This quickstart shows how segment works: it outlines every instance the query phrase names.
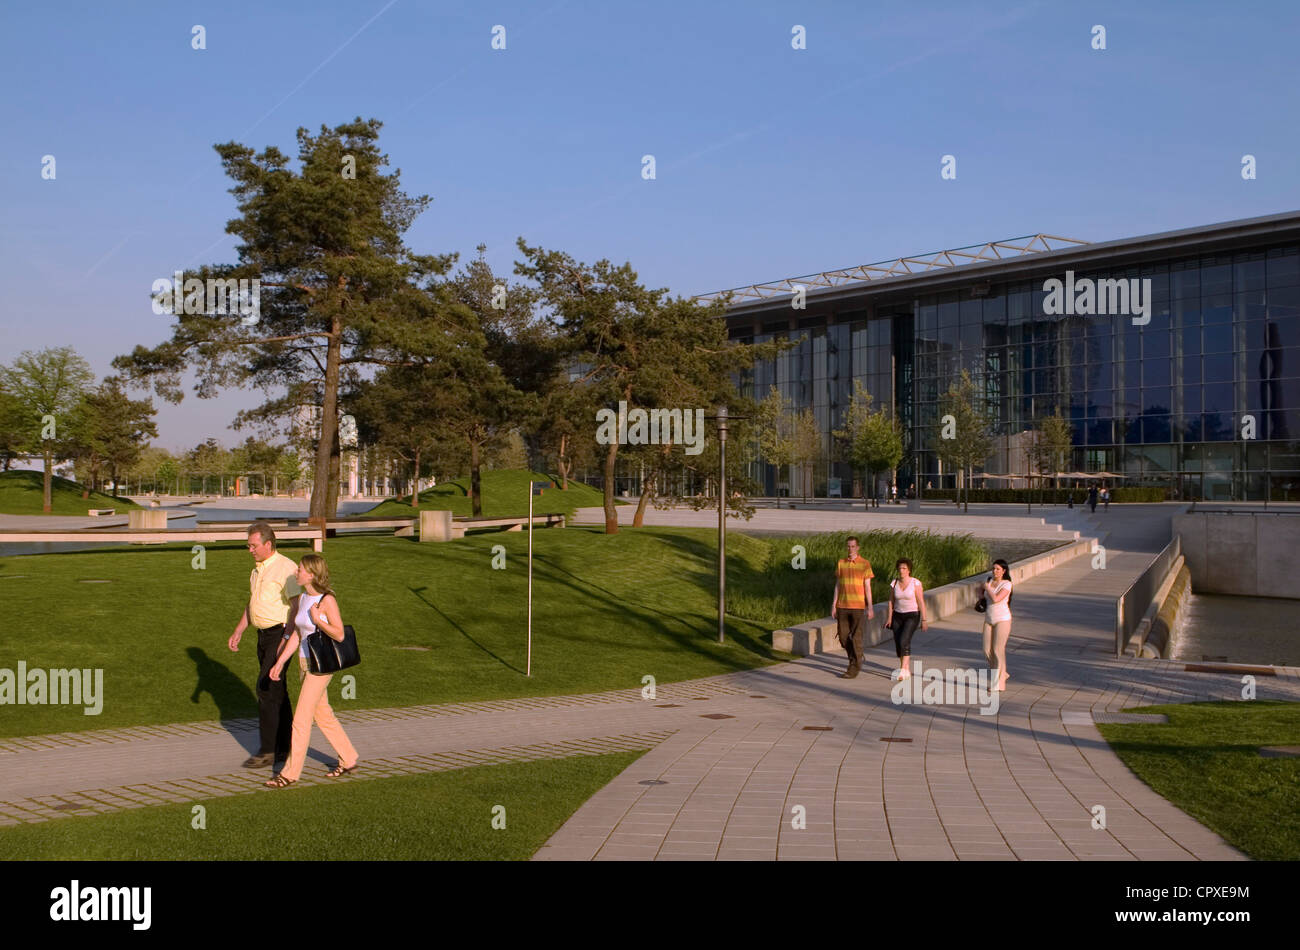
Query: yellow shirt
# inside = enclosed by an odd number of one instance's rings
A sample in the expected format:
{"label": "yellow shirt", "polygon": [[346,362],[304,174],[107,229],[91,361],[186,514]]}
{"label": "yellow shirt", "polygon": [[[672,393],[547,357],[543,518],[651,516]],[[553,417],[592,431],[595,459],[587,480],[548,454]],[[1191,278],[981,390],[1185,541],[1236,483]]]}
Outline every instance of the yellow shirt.
{"label": "yellow shirt", "polygon": [[856,561],[851,561],[847,558],[840,559],[837,564],[838,594],[836,604],[837,608],[866,610],[866,597],[864,584],[874,577],[869,560],[859,556]]}
{"label": "yellow shirt", "polygon": [[293,561],[277,551],[265,560],[256,564],[250,576],[250,618],[253,625],[261,630],[287,623],[292,598],[302,592],[296,580],[297,567]]}

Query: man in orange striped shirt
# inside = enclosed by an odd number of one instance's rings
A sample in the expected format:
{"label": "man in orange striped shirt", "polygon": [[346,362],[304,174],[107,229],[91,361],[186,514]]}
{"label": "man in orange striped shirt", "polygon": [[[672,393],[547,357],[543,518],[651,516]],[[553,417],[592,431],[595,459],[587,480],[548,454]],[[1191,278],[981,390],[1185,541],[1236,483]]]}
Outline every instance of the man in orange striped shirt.
{"label": "man in orange striped shirt", "polygon": [[848,655],[848,668],[841,678],[853,678],[858,675],[863,655],[863,615],[870,616],[873,606],[870,580],[874,577],[869,560],[858,556],[859,543],[857,537],[849,537],[847,541],[848,557],[837,562],[836,575],[837,579],[831,614],[838,622],[837,636]]}

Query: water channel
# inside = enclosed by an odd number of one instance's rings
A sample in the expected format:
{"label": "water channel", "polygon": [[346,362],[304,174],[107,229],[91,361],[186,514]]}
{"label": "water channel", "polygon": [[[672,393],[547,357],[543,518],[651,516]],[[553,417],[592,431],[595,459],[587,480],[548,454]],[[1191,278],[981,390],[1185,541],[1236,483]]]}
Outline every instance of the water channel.
{"label": "water channel", "polygon": [[1293,666],[1300,666],[1300,600],[1204,594],[1193,594],[1187,607],[1186,622],[1175,645],[1175,659],[1193,662],[1207,661]]}

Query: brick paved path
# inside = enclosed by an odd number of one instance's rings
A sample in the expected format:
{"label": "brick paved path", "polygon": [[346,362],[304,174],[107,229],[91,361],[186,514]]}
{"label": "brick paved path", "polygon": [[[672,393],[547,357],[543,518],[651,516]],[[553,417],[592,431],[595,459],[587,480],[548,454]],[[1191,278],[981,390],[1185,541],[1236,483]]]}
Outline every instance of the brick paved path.
{"label": "brick paved path", "polygon": [[[1182,663],[1113,658],[1114,599],[1149,561],[1170,510],[1131,511],[1110,533],[1107,570],[1094,570],[1085,556],[1019,586],[1008,665],[1010,683],[996,715],[981,715],[979,705],[894,705],[889,698],[893,647],[871,650],[863,676],[849,682],[838,678],[844,659],[820,656],[757,670],[659,687],[652,701],[635,688],[598,694],[338,713],[364,760],[351,781],[475,765],[638,748],[652,749],[580,808],[535,856],[539,859],[1239,859],[1243,855],[1148,789],[1112,753],[1092,722],[1132,705],[1240,697],[1239,675],[1185,672]],[[0,825],[259,791],[269,771],[237,768],[256,740],[253,720],[76,733],[0,741]],[[966,611],[917,634],[913,652],[925,668],[982,668],[978,615]],[[1258,698],[1300,700],[1300,670],[1279,670],[1278,677],[1258,677]],[[303,782],[316,783],[333,759],[317,732]],[[1092,828],[1096,805],[1105,807],[1105,829]],[[633,683],[652,670],[629,670]],[[792,827],[800,805],[805,827]]]}

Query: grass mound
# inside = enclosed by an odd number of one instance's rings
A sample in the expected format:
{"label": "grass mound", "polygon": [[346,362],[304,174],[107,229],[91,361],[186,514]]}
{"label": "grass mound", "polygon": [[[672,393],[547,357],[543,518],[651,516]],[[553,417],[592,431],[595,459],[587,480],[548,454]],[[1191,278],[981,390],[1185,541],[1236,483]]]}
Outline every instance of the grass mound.
{"label": "grass mound", "polygon": [[[770,627],[729,616],[726,644],[716,643],[716,550],[710,529],[649,528],[612,534],[571,526],[534,531],[532,676],[527,677],[527,532],[496,532],[435,545],[397,537],[341,537],[327,540],[324,551],[345,622],[354,625],[363,658],[355,698],[338,700],[338,709],[377,708],[640,688],[647,673],[663,683],[748,669],[786,658],[771,650]],[[256,717],[256,636],[246,634],[237,654],[226,644],[248,600],[251,556],[239,543],[207,544],[203,569],[198,569],[189,543],[0,558],[0,595],[12,635],[0,639],[0,669],[103,668],[103,706],[100,715],[85,715],[81,705],[5,705],[0,720],[0,737],[149,724]],[[729,546],[729,576],[738,583],[759,583],[767,547],[750,538]],[[286,541],[280,549],[295,561],[311,549],[307,542]],[[184,603],[188,613],[178,620],[176,605]]]}
{"label": "grass mound", "polygon": [[[0,513],[19,515],[43,515],[43,473],[30,471],[11,471],[0,473]],[[92,508],[114,508],[122,511],[141,507],[128,499],[91,491],[88,498],[82,498],[83,485],[54,475],[52,481],[52,515],[84,515]]]}
{"label": "grass mound", "polygon": [[[570,479],[567,490],[560,490],[557,479],[546,474],[521,470],[485,471],[481,472],[482,517],[520,517],[528,515],[529,483],[533,481],[553,482],[556,486],[533,498],[533,514],[563,514],[571,516],[576,508],[603,505],[602,492]],[[471,516],[470,475],[466,475],[420,493],[418,510],[451,510],[454,516]],[[364,517],[410,517],[413,511],[409,495],[384,500],[365,513]]]}
{"label": "grass mound", "polygon": [[[872,531],[762,537],[768,548],[763,572],[754,578],[742,576],[730,586],[728,609],[732,614],[777,628],[828,616],[834,586],[836,562],[847,555],[845,543],[849,536],[859,537],[860,554],[871,562],[873,571],[872,594],[877,604],[889,597],[889,581],[894,575],[894,565],[899,558],[907,557],[913,562],[913,573],[928,590],[968,577],[988,567],[990,555],[984,545],[969,535],[945,535],[914,530],[905,532]],[[794,545],[804,546],[806,561],[803,567],[796,566]]]}

